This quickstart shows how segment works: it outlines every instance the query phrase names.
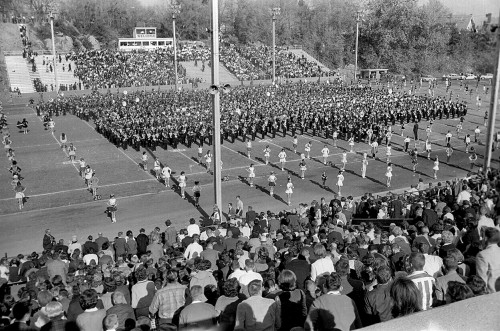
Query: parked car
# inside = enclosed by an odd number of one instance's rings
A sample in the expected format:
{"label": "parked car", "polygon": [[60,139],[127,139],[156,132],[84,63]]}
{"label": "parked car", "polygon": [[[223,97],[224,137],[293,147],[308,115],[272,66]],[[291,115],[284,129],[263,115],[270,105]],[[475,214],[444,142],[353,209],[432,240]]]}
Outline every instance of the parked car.
{"label": "parked car", "polygon": [[437,78],[431,75],[421,75],[421,79],[423,82],[436,81],[437,79]]}
{"label": "parked car", "polygon": [[489,79],[493,79],[493,74],[491,73],[487,73],[485,74],[480,76],[480,79],[484,80]]}
{"label": "parked car", "polygon": [[473,74],[467,74],[465,77],[466,80],[476,80],[477,78],[477,76]]}
{"label": "parked car", "polygon": [[443,79],[456,80],[460,80],[466,78],[462,75],[454,74],[450,74],[446,75],[443,75]]}

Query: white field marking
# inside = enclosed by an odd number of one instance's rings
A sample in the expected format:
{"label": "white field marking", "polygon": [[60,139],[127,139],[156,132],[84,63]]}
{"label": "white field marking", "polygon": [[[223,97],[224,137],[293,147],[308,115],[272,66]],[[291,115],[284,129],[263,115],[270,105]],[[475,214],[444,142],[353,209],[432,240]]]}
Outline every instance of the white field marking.
{"label": "white field marking", "polygon": [[[312,140],[322,144],[326,144],[325,143],[324,141],[321,141],[312,137],[313,136],[299,135],[302,137],[306,139]],[[325,139],[326,139],[328,144],[329,144],[328,141],[330,139],[324,138]]]}
{"label": "white field marking", "polygon": [[[58,191],[45,193],[35,194],[27,194],[28,197],[38,197],[54,195],[68,193],[80,191],[89,190],[86,188],[77,188],[75,189]],[[156,181],[156,179],[154,178],[150,178],[148,179],[147,179],[132,181],[117,183],[101,185],[98,186],[98,188],[109,187],[120,186],[122,185],[133,184],[150,181]],[[3,198],[5,199],[0,199],[0,201],[16,200],[14,199],[16,198]]]}
{"label": "white field marking", "polygon": [[[244,156],[242,155],[238,152],[237,151],[226,146],[222,144],[221,143],[221,147],[222,147],[232,152],[241,156]],[[250,158],[249,160],[253,162],[258,164],[259,165],[265,165],[265,164],[258,161],[254,158],[255,159]],[[253,149],[252,147],[252,151],[251,154],[252,156]]]}
{"label": "white field marking", "polygon": [[180,152],[184,152],[187,150],[185,149],[176,149],[172,150],[166,150],[166,151],[171,153]]}
{"label": "white field marking", "polygon": [[177,153],[183,156],[188,159],[192,162],[196,164],[197,166],[199,163],[190,158],[190,157],[181,151],[179,151],[181,150],[177,151]]}
{"label": "white field marking", "polygon": [[[52,136],[56,141],[61,148],[62,145],[56,137],[55,136],[53,131],[51,134]],[[77,166],[76,167],[75,163],[71,162],[71,163],[77,172],[79,172],[79,170]],[[66,150],[67,149],[62,149],[68,159],[69,159],[69,155]]]}
{"label": "white field marking", "polygon": [[[45,144],[31,145],[17,146],[13,146],[14,149],[25,148],[38,147],[49,146],[58,145],[58,143],[49,143]],[[68,142],[69,143],[77,144],[78,143],[83,143],[87,142],[103,140],[108,140],[104,138],[95,138],[93,139],[79,140]]]}

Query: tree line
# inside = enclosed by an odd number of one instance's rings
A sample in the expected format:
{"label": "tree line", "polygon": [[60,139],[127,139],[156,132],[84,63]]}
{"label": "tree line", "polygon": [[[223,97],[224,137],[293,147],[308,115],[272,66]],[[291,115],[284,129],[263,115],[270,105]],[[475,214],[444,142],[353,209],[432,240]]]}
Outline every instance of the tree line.
{"label": "tree line", "polygon": [[[221,35],[228,41],[238,44],[271,44],[272,36],[271,8],[280,7],[280,14],[276,20],[276,45],[300,45],[313,56],[330,68],[335,69],[354,63],[357,13],[359,13],[359,68],[388,68],[392,73],[411,74],[435,74],[468,72],[479,73],[493,72],[495,43],[493,33],[486,31],[474,32],[465,30],[465,26],[455,26],[450,10],[436,0],[432,0],[421,6],[417,0],[223,0],[219,0],[219,19]],[[32,4],[38,16],[45,3],[56,3],[59,10],[56,20],[56,30],[68,31],[68,23],[77,33],[94,35],[106,47],[116,47],[117,37],[130,37],[135,26],[157,26],[158,37],[172,37],[172,15],[169,1],[160,1],[156,5],[145,7],[135,0],[23,0],[14,3]],[[177,15],[177,37],[181,40],[209,40],[211,23],[210,12],[210,0],[176,0],[181,6],[181,13]]]}

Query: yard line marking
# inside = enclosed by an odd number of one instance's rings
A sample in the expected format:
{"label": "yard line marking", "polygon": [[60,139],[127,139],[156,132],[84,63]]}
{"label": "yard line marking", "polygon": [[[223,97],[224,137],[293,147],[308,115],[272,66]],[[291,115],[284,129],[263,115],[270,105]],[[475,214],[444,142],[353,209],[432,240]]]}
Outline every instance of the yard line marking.
{"label": "yard line marking", "polygon": [[[221,143],[221,147],[223,147],[231,151],[232,152],[241,156],[243,156],[243,155],[235,150],[228,147],[222,144]],[[254,158],[255,159],[250,158],[249,160],[258,164],[258,165],[262,165],[265,163],[261,163],[260,161],[258,161]]]}
{"label": "yard line marking", "polygon": [[[16,149],[23,148],[40,147],[47,146],[58,145],[58,143],[48,143],[46,144],[30,145],[18,146],[14,146],[12,147]],[[94,139],[78,140],[69,142],[74,144],[77,143],[81,143],[93,141],[106,140],[105,138],[92,138]]]}
{"label": "yard line marking", "polygon": [[[54,132],[51,132],[51,133],[52,136],[61,148],[62,145],[56,137],[55,138]],[[72,164],[76,171],[80,173],[80,172],[76,165],[74,164],[76,163],[71,162],[71,164]],[[69,157],[69,156],[66,150],[67,149],[62,149],[65,154],[68,159]]]}
{"label": "yard line marking", "polygon": [[116,146],[115,146],[117,149],[119,151],[124,155],[136,165],[139,166],[139,163],[137,162],[127,154],[120,148]]}
{"label": "yard line marking", "polygon": [[[317,142],[322,144],[326,144],[324,143],[326,142],[318,140],[312,137],[312,135],[310,136],[302,134],[303,135],[299,135],[302,137],[306,139],[309,139]],[[328,141],[328,138],[324,138],[327,140]],[[329,144],[328,142],[326,143]]]}
{"label": "yard line marking", "polygon": [[181,151],[179,151],[181,150],[177,151],[177,153],[183,156],[188,159],[192,162],[196,164],[200,164],[199,163],[190,158],[190,157]]}
{"label": "yard line marking", "polygon": [[[88,190],[88,188],[77,188],[75,189],[58,191],[45,193],[35,194],[27,194],[28,197],[38,197],[54,195],[74,192]],[[99,185],[98,188],[109,187],[131,184],[135,184],[143,182],[152,181],[158,181],[154,178],[151,178],[147,179],[132,181],[116,183],[111,184]],[[0,199],[0,201],[4,201],[15,200],[15,198],[3,198],[5,199]]]}

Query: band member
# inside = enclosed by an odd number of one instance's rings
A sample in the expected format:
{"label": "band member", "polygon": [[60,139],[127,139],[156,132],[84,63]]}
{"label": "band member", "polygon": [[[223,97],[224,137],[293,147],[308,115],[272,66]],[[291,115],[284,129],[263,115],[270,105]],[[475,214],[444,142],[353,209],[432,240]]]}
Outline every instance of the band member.
{"label": "band member", "polygon": [[474,147],[471,147],[471,153],[472,153],[469,157],[470,166],[470,170],[473,170],[475,163],[477,159],[478,158],[476,153]]}
{"label": "band member", "polygon": [[411,160],[412,158],[413,171],[415,174],[418,163],[418,152],[416,147],[414,150],[410,152]]}
{"label": "band member", "polygon": [[247,151],[247,156],[250,160],[251,159],[252,143],[250,139],[248,139],[246,143]]}
{"label": "band member", "polygon": [[350,151],[349,151],[350,153],[354,153],[354,138],[352,135],[348,140],[349,148],[350,146]]}
{"label": "band member", "polygon": [[201,166],[203,163],[202,161],[203,157],[203,148],[202,146],[198,146],[197,152],[198,162]]}
{"label": "band member", "polygon": [[195,207],[198,208],[199,206],[199,200],[201,196],[201,186],[199,185],[199,181],[195,181],[193,188],[192,187],[193,194],[195,201]]}
{"label": "band member", "polygon": [[68,149],[67,148],[67,135],[65,133],[61,133],[60,137],[61,147],[64,150]]}
{"label": "band member", "polygon": [[171,168],[166,165],[162,168],[162,175],[161,173],[162,178],[164,181],[165,187],[170,187],[170,179],[172,171]]}
{"label": "band member", "polygon": [[293,139],[293,147],[294,153],[297,153],[298,140],[297,136],[294,136]]}
{"label": "band member", "polygon": [[321,150],[323,158],[323,164],[326,165],[327,163],[327,159],[329,155],[330,152],[327,146],[328,145],[324,145],[324,148]]}
{"label": "band member", "polygon": [[387,187],[390,187],[392,176],[392,164],[389,162],[387,166],[386,172],[385,176],[386,174],[387,180]]}
{"label": "band member", "polygon": [[333,140],[333,147],[336,148],[337,146],[338,135],[338,131],[335,129],[332,134]]}
{"label": "band member", "polygon": [[178,182],[181,193],[181,197],[182,199],[186,199],[185,194],[186,183],[187,179],[183,170],[178,177]]}
{"label": "band member", "polygon": [[378,151],[378,143],[375,138],[374,140],[371,144],[371,150],[372,158],[375,159],[376,155],[376,154]]}
{"label": "band member", "polygon": [[308,159],[310,159],[310,154],[312,143],[310,140],[309,142],[305,144],[305,152]]}
{"label": "band member", "polygon": [[322,182],[323,189],[324,188],[328,187],[326,186],[326,182],[328,178],[327,173],[326,175],[326,171],[325,170],[322,174],[321,178]]}
{"label": "band member", "polygon": [[425,148],[427,155],[427,159],[430,160],[430,156],[432,148],[431,142],[427,139],[425,143]]}
{"label": "band member", "polygon": [[342,189],[344,179],[343,170],[340,170],[337,176],[337,180],[338,194],[339,196],[343,195],[341,193],[341,187]]}
{"label": "band member", "polygon": [[210,168],[211,170],[210,166],[212,161],[212,154],[210,150],[207,150],[206,154],[205,155],[205,162],[207,170],[207,173],[210,173]]}
{"label": "band member", "polygon": [[109,214],[112,221],[112,223],[116,223],[117,202],[117,201],[114,195],[115,194],[111,194],[109,199],[107,203],[107,213]]}
{"label": "band member", "polygon": [[439,160],[437,154],[434,162],[433,170],[434,172],[434,179],[437,179],[437,173],[439,169]]}
{"label": "band member", "polygon": [[147,171],[147,166],[148,156],[146,152],[145,151],[142,153],[141,160],[141,164],[144,171]]}
{"label": "band member", "polygon": [[410,144],[411,140],[409,136],[407,136],[404,140],[404,152],[408,152],[409,142]]}
{"label": "band member", "polygon": [[161,163],[158,158],[155,158],[153,169],[153,170],[155,174],[156,179],[159,179],[160,177],[161,167]]}
{"label": "band member", "polygon": [[302,159],[300,163],[299,162],[299,167],[301,174],[301,178],[304,179],[305,177],[305,172],[307,169],[307,168],[306,164],[305,159]]}
{"label": "band member", "polygon": [[281,170],[284,171],[284,166],[286,162],[286,156],[287,156],[285,151],[283,148],[278,155],[280,162],[281,166]]}
{"label": "band member", "polygon": [[342,160],[341,158],[342,166],[342,171],[346,169],[345,168],[347,161],[347,153],[344,151],[342,154]]}
{"label": "band member", "polygon": [[277,177],[276,177],[274,172],[271,172],[270,176],[268,178],[268,183],[270,194],[270,196],[273,196],[274,190],[274,186],[275,188],[276,184]]}
{"label": "band member", "polygon": [[453,149],[450,144],[447,144],[446,152],[447,158],[447,163],[451,162],[450,161],[451,156],[453,152]]}
{"label": "band member", "polygon": [[361,170],[362,178],[366,178],[366,173],[368,162],[367,157],[367,153],[364,153],[363,155],[362,166]]}
{"label": "band member", "polygon": [[391,144],[388,144],[386,147],[386,162],[388,163],[390,162],[390,158],[392,154],[392,148]]}
{"label": "band member", "polygon": [[[464,139],[465,145],[466,145],[465,150],[466,153],[469,153],[469,148],[471,141],[470,134],[467,134]],[[472,152],[472,147],[471,150]]]}
{"label": "band member", "polygon": [[251,163],[248,169],[247,168],[248,174],[248,181],[250,185],[250,187],[252,187],[254,186],[255,170],[253,163],[252,165]]}
{"label": "band member", "polygon": [[293,193],[293,189],[294,187],[291,181],[291,177],[288,177],[288,181],[287,183],[285,192],[287,196],[288,201],[288,205],[291,205],[291,198]]}
{"label": "band member", "polygon": [[264,152],[265,164],[268,165],[269,161],[270,154],[271,152],[271,148],[270,150],[269,145],[267,145],[263,151]]}

